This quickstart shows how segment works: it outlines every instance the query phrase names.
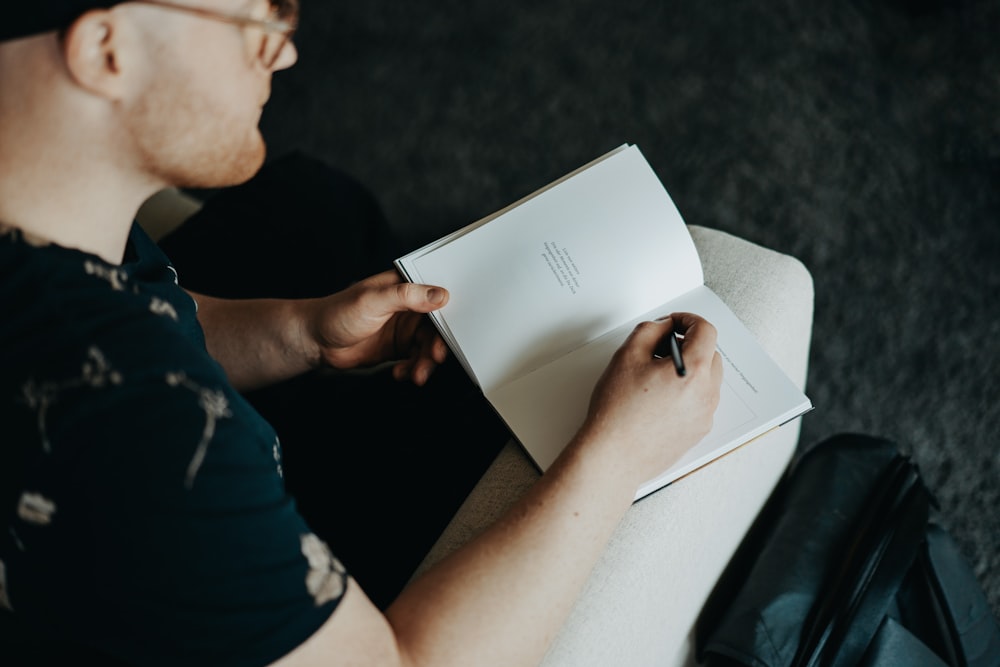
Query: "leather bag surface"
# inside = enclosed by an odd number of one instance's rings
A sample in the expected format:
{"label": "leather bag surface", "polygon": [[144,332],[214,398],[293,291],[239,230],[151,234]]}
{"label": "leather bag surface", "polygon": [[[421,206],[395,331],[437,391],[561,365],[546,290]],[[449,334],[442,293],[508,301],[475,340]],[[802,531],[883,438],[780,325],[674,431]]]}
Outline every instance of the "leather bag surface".
{"label": "leather bag surface", "polygon": [[698,660],[707,667],[827,667],[952,666],[995,667],[1000,665],[1000,627],[977,580],[953,539],[935,518],[936,503],[911,457],[890,440],[858,434],[839,434],[817,444],[797,456],[743,542],[706,605],[696,631]]}

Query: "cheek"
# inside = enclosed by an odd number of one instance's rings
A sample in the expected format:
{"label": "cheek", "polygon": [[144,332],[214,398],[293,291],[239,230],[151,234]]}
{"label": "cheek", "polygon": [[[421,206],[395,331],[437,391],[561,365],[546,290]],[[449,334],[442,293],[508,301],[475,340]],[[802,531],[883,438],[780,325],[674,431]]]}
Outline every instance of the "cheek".
{"label": "cheek", "polygon": [[260,110],[253,102],[237,102],[241,93],[231,85],[205,81],[164,79],[151,89],[129,117],[127,129],[137,153],[137,159],[145,169],[162,177],[169,182],[184,187],[218,187],[244,181],[256,172],[264,158],[264,143],[257,128]]}

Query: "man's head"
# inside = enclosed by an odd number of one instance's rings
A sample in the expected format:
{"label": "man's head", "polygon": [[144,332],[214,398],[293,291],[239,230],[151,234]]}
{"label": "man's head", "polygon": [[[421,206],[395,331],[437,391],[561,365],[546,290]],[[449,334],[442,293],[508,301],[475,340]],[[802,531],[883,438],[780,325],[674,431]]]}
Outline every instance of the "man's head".
{"label": "man's head", "polygon": [[[56,121],[65,128],[49,127],[48,136],[61,137],[66,144],[71,130],[82,140],[98,137],[120,167],[135,170],[165,184],[198,187],[216,187],[240,182],[252,176],[264,161],[264,146],[258,128],[261,111],[270,94],[271,74],[294,63],[297,53],[288,40],[299,16],[296,0],[35,0],[16,4],[12,17],[0,25],[0,121],[14,119],[23,124]],[[38,105],[25,115],[25,100]]]}

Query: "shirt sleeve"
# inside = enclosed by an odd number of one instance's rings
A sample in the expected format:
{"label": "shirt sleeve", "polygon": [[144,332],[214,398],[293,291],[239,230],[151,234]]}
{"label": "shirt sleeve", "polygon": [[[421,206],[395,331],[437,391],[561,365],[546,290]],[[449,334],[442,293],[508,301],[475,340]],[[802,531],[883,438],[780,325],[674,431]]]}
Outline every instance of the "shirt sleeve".
{"label": "shirt sleeve", "polygon": [[302,518],[283,484],[279,441],[270,427],[208,364],[182,364],[183,370],[145,368],[138,375],[118,369],[110,356],[82,382],[66,389],[65,401],[53,402],[43,417],[49,449],[21,498],[16,533],[28,556],[16,563],[17,590],[31,590],[31,595],[15,596],[15,611],[35,615],[77,640],[137,665],[266,665],[293,650],[329,619],[344,593],[348,574]]}

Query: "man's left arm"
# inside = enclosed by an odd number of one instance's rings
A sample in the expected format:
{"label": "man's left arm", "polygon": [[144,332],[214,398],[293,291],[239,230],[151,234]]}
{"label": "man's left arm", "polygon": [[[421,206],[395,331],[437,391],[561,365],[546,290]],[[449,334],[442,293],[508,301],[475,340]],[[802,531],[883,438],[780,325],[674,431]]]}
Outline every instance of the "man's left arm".
{"label": "man's left arm", "polygon": [[222,365],[234,387],[241,391],[256,389],[296,376],[318,366],[318,357],[304,345],[302,330],[302,312],[304,304],[298,300],[270,299],[225,299],[189,292],[198,305],[198,319],[204,331],[208,353]]}
{"label": "man's left arm", "polygon": [[424,314],[442,307],[448,300],[447,291],[441,288],[403,282],[394,271],[385,271],[327,297],[307,299],[224,299],[188,292],[198,304],[198,319],[205,333],[208,351],[223,367],[235,389],[246,391],[270,385],[319,367],[345,369],[367,367],[394,360],[393,376],[422,385],[447,353],[447,348]]}

